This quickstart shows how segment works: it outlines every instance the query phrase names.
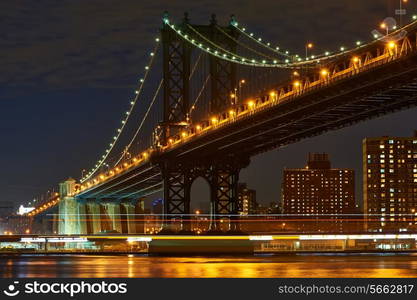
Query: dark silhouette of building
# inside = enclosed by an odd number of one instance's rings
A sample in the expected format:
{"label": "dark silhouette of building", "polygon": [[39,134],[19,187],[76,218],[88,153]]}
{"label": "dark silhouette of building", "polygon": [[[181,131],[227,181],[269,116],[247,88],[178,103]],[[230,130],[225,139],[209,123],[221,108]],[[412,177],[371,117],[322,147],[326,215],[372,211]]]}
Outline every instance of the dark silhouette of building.
{"label": "dark silhouette of building", "polygon": [[305,230],[342,231],[355,211],[355,193],[354,170],[350,169],[332,169],[328,154],[309,153],[308,162],[306,167],[301,169],[285,169],[284,174],[282,188],[282,204],[283,214],[288,215],[293,222],[293,226],[298,230]]}
{"label": "dark silhouette of building", "polygon": [[14,212],[15,207],[14,206],[13,202],[9,201],[0,201],[0,218],[2,217],[6,217],[12,215]]}
{"label": "dark silhouette of building", "polygon": [[153,214],[158,215],[162,215],[163,213],[163,199],[157,199],[152,201],[151,212]]}
{"label": "dark silhouette of building", "polygon": [[415,131],[414,137],[387,137],[367,138],[363,140],[363,181],[364,207],[366,222],[366,228],[370,231],[404,231],[412,229],[417,229],[417,131]]}

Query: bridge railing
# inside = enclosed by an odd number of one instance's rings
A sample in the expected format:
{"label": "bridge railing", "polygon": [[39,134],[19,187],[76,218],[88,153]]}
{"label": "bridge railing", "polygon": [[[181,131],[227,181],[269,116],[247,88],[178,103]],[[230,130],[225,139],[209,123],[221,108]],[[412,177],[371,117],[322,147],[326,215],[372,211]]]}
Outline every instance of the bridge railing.
{"label": "bridge railing", "polygon": [[[391,42],[386,44],[381,54],[373,58],[368,58],[362,59],[360,55],[352,57],[347,67],[341,70],[328,70],[323,68],[319,71],[320,75],[317,80],[310,81],[307,79],[301,80],[297,80],[286,86],[280,87],[274,90],[268,95],[248,100],[244,103],[239,104],[220,114],[212,116],[210,119],[202,121],[180,132],[179,134],[169,137],[166,145],[160,147],[160,151],[168,151],[183,144],[191,141],[195,138],[207,135],[217,129],[230,125],[257,113],[282,104],[341,81],[352,77],[403,57],[410,53],[411,45],[407,37],[402,40],[401,47],[396,43]],[[150,155],[154,149],[150,148],[142,153],[106,172],[99,175],[80,186],[77,193],[79,193],[94,187],[120,175],[133,168],[147,161]]]}

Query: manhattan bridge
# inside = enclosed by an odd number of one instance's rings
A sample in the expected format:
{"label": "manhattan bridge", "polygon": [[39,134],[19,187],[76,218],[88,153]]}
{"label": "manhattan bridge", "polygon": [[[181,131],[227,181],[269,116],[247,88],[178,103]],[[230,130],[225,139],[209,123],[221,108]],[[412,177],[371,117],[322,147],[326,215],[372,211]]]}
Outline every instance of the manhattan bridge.
{"label": "manhattan bridge", "polygon": [[[163,227],[169,232],[173,223],[180,222],[182,231],[189,231],[191,187],[196,178],[204,178],[210,186],[210,230],[217,232],[223,219],[230,220],[230,231],[239,231],[237,194],[240,171],[249,165],[253,156],[308,138],[417,105],[417,21],[383,33],[375,32],[371,42],[355,42],[353,47],[346,47],[316,55],[308,55],[308,45],[305,54],[292,54],[284,48],[253,33],[232,16],[229,24],[219,25],[214,15],[207,24],[193,24],[187,14],[178,23],[165,14],[161,26],[138,84],[127,104],[127,110],[115,132],[90,169],[85,172],[79,180],[68,180],[60,184],[60,190],[38,205],[27,216],[38,217],[58,211],[59,234],[95,234],[107,229],[122,233],[134,233],[135,206],[138,199],[163,191]],[[123,135],[129,135],[127,143],[121,143]]]}

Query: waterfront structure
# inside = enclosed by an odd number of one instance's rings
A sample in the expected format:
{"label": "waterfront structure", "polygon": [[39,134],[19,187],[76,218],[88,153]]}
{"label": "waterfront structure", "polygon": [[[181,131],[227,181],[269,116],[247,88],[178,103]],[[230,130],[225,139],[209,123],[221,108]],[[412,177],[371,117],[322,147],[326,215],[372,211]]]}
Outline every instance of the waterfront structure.
{"label": "waterfront structure", "polygon": [[144,233],[144,222],[136,215],[143,215],[144,209],[144,199],[129,199],[117,200],[101,201],[85,199],[77,199],[74,195],[77,186],[74,179],[71,178],[60,184],[59,212],[57,218],[59,234],[87,234],[110,233]]}
{"label": "waterfront structure", "polygon": [[370,231],[405,231],[417,228],[417,131],[415,131],[414,137],[390,137],[386,136],[371,138],[367,138],[363,140],[363,184],[364,206],[366,221],[366,228]]}
{"label": "waterfront structure", "polygon": [[293,226],[300,230],[334,230],[339,231],[343,230],[343,222],[348,222],[355,210],[355,189],[354,170],[350,169],[341,169],[331,168],[331,165],[328,154],[309,153],[308,162],[306,168],[289,169],[285,169],[283,178],[282,189],[282,200],[283,214],[290,217],[295,221]]}

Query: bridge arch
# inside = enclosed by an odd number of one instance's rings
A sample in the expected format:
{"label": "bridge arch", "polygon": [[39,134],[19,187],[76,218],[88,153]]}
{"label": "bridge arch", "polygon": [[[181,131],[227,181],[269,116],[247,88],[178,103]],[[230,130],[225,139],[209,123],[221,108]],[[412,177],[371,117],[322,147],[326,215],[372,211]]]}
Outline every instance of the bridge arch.
{"label": "bridge arch", "polygon": [[196,176],[191,180],[190,187],[190,210],[191,216],[190,220],[191,224],[191,231],[198,233],[207,232],[210,228],[210,215],[212,204],[212,191],[210,179],[205,176]]}

